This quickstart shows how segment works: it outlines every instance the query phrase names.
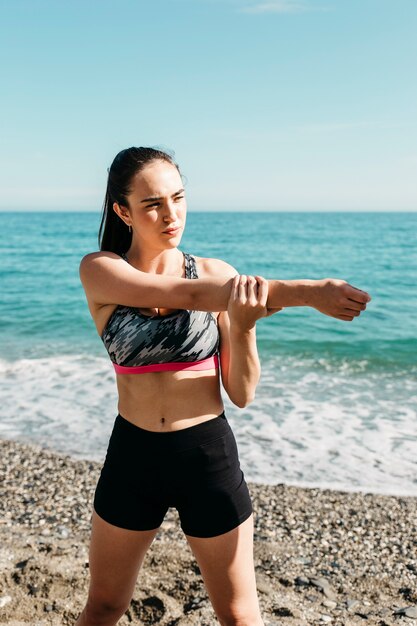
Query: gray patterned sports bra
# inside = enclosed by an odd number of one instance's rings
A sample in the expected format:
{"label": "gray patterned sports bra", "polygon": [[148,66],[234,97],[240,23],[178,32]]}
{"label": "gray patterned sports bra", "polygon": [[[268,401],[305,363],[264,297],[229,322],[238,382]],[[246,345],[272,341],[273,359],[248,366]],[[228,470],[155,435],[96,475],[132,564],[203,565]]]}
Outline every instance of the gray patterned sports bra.
{"label": "gray patterned sports bra", "polygon": [[[133,374],[172,370],[197,370],[218,368],[219,334],[216,318],[209,312],[181,309],[166,315],[145,315],[139,312],[138,308],[122,305],[118,305],[111,315],[101,336],[117,374]],[[185,263],[185,277],[191,279],[198,278],[195,256],[183,252]],[[126,255],[122,254],[123,259],[128,262]]]}

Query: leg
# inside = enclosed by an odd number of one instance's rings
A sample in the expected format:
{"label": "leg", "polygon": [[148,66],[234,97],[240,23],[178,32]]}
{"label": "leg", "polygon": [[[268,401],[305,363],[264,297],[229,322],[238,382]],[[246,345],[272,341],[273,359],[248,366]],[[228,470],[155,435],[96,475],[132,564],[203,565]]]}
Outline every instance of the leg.
{"label": "leg", "polygon": [[253,556],[253,512],[247,519],[234,529],[218,536],[204,538],[185,535],[198,564],[210,599],[217,616],[222,626],[263,626],[264,623],[261,616],[257,593]]}
{"label": "leg", "polygon": [[104,462],[94,494],[91,537],[89,554],[90,582],[87,603],[75,626],[114,626],[129,606],[139,571],[146,553],[159,529],[168,508],[158,484],[149,479],[153,474],[147,462],[154,449],[150,446],[145,446],[140,437],[141,431],[118,415],[115,422]]}
{"label": "leg", "polygon": [[74,626],[115,626],[118,620],[128,609],[140,568],[146,553],[160,527],[144,531],[127,530],[108,523],[93,510],[91,539],[89,552],[90,584],[87,604]]}

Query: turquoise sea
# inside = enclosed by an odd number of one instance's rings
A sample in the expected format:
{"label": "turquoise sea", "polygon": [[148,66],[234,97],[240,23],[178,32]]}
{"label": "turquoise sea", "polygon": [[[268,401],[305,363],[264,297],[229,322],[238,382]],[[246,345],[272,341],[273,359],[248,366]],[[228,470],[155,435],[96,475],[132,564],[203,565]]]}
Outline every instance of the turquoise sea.
{"label": "turquoise sea", "polygon": [[[334,319],[308,307],[290,307],[256,325],[262,374],[255,401],[243,410],[233,405],[223,390],[226,413],[236,436],[245,477],[249,481],[323,487],[403,495],[417,495],[417,213],[374,213],[190,212],[179,249],[199,256],[222,258],[243,273],[285,279],[333,277],[343,279],[373,296],[365,312],[351,322]],[[77,268],[83,255],[98,249],[99,212],[38,212],[0,213],[1,236],[0,261],[0,437],[38,444],[76,457],[103,461],[117,409],[115,373],[89,313]]]}

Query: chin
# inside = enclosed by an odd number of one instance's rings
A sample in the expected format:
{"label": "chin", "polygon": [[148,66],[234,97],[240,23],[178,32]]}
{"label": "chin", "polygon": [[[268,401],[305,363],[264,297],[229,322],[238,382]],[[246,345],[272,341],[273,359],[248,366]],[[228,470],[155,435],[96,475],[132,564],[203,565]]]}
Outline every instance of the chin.
{"label": "chin", "polygon": [[176,248],[180,243],[182,237],[180,236],[182,235],[177,235],[179,236],[172,237],[168,239],[165,243],[166,247],[171,249],[172,248]]}

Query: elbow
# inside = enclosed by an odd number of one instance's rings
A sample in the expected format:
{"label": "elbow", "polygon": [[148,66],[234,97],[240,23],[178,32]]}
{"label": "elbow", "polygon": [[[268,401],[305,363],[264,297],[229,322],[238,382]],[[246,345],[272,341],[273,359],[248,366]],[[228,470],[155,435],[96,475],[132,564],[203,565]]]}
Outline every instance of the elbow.
{"label": "elbow", "polygon": [[254,401],[255,397],[255,395],[251,395],[253,396],[248,396],[240,398],[230,398],[233,403],[236,406],[242,409],[245,408]]}
{"label": "elbow", "polygon": [[229,398],[234,405],[241,409],[245,408],[249,405],[255,400],[256,394],[256,385],[248,385],[246,389],[244,385],[239,385],[238,389],[230,389],[229,387],[225,387],[227,393]]}

